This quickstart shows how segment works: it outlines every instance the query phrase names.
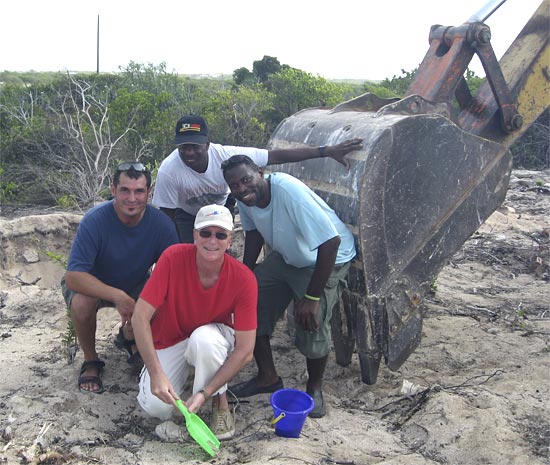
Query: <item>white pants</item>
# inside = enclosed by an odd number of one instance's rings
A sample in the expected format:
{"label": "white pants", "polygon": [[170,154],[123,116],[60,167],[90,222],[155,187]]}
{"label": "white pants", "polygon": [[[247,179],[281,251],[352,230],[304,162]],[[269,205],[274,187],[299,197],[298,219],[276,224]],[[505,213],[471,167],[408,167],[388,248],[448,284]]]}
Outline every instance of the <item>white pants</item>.
{"label": "white pants", "polygon": [[[234,329],[222,324],[213,323],[197,328],[190,337],[168,348],[157,350],[157,354],[162,368],[177,393],[181,395],[189,373],[190,366],[195,367],[195,373],[193,387],[193,394],[201,390],[211,380],[230,354],[234,349]],[[173,406],[164,402],[151,393],[150,376],[145,366],[140,374],[139,393],[137,397],[140,406],[150,415],[165,420],[170,419],[174,410]],[[227,383],[212,394],[223,394],[227,389]]]}

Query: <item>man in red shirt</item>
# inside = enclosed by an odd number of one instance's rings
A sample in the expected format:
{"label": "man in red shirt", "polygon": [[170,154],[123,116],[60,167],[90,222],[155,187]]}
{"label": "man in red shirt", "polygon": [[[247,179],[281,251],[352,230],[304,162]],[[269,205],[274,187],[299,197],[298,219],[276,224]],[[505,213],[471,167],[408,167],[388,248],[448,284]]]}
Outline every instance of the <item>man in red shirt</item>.
{"label": "man in red shirt", "polygon": [[169,419],[174,411],[175,401],[182,392],[191,366],[195,371],[192,395],[184,402],[191,412],[197,411],[212,396],[212,415],[211,428],[218,439],[228,439],[235,434],[235,419],[229,408],[226,392],[228,382],[252,359],[257,325],[257,283],[254,275],[246,266],[226,253],[232,240],[233,219],[229,209],[219,205],[208,205],[200,209],[194,223],[194,244],[180,244],[169,247],[160,257],[136,304],[132,320],[136,342],[146,367],[140,378],[138,402],[147,413],[164,420]]}

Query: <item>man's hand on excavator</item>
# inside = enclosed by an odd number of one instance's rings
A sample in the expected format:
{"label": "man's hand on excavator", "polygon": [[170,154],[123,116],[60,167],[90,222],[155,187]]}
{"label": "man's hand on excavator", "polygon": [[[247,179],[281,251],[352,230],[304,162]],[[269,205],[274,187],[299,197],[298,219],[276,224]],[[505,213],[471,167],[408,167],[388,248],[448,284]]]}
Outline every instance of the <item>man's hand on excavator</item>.
{"label": "man's hand on excavator", "polygon": [[347,158],[348,153],[356,150],[360,150],[362,147],[363,138],[356,138],[354,139],[347,140],[339,144],[331,146],[326,146],[324,149],[324,156],[332,158],[343,165],[349,170],[349,162]]}

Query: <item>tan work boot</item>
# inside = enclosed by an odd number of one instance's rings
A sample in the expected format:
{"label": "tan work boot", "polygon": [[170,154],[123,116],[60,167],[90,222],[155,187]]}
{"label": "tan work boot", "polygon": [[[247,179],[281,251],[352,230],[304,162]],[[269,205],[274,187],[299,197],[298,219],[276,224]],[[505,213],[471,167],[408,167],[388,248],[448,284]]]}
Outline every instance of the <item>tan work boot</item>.
{"label": "tan work boot", "polygon": [[211,424],[211,429],[215,436],[220,440],[230,439],[234,436],[235,432],[235,417],[233,413],[228,409],[224,410],[219,410],[215,409],[212,413]]}

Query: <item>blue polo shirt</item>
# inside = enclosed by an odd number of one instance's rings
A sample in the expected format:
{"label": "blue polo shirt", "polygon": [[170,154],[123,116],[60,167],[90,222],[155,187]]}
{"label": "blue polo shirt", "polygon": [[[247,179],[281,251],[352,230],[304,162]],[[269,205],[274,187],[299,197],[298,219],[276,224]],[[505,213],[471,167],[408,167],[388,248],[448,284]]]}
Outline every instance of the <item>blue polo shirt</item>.
{"label": "blue polo shirt", "polygon": [[128,292],[144,282],[147,278],[149,269],[158,259],[163,251],[171,245],[179,242],[174,223],[166,214],[148,204],[140,222],[134,226],[128,226],[122,223],[116,214],[112,200],[91,208],[84,216],[79,225],[72,247],[68,263],[67,270],[90,273],[105,284]]}

